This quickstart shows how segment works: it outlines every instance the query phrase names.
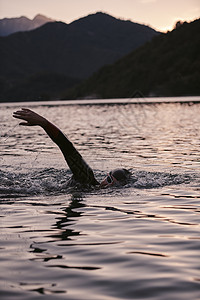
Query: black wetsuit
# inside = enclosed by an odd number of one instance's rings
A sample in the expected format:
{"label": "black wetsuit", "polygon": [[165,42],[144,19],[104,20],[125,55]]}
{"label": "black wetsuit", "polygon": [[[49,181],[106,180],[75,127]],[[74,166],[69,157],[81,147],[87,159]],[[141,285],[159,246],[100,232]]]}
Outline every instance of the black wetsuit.
{"label": "black wetsuit", "polygon": [[61,131],[52,124],[49,125],[51,126],[53,125],[53,130],[49,131],[48,128],[44,128],[47,133],[50,137],[58,146],[62,152],[69,167],[73,174],[73,175],[70,181],[70,184],[80,183],[83,184],[95,185],[99,185],[98,181],[95,179],[94,174],[92,170],[89,166],[84,160],[80,154],[73,145],[68,139]]}

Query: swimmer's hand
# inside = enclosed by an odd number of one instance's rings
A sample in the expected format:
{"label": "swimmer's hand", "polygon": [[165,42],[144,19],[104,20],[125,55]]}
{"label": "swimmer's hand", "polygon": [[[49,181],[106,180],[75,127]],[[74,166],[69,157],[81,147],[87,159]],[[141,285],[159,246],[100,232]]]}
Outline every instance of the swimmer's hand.
{"label": "swimmer's hand", "polygon": [[13,113],[13,117],[19,119],[26,121],[24,122],[19,123],[19,125],[26,126],[43,126],[43,125],[47,120],[38,114],[28,109],[22,108],[22,109]]}

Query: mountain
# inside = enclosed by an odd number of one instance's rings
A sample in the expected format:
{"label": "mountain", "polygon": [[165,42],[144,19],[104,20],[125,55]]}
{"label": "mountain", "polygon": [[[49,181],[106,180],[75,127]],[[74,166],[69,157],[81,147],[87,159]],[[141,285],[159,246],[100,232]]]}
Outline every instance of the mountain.
{"label": "mountain", "polygon": [[28,18],[24,16],[17,18],[8,18],[0,19],[0,36],[6,36],[16,32],[27,31],[32,30],[45,24],[46,23],[50,22],[54,22],[56,20],[53,20],[42,15],[39,14],[35,16],[33,20],[31,20]]}
{"label": "mountain", "polygon": [[155,37],[148,43],[129,54],[112,65],[103,67],[94,75],[77,87],[69,91],[62,97],[65,99],[74,99],[95,96],[98,98],[129,98],[135,94],[147,96],[185,96],[200,95],[200,41],[199,37],[200,27],[200,18],[190,23],[182,23],[178,22],[175,30]]}
{"label": "mountain", "polygon": [[[40,99],[41,94],[49,94],[49,98],[58,97],[67,87],[57,88],[57,96],[49,93],[47,86],[47,81],[48,73],[57,78],[62,75],[63,81],[70,77],[70,83],[85,79],[90,76],[100,68],[105,65],[113,63],[117,60],[148,41],[159,33],[147,26],[128,21],[124,21],[100,12],[80,19],[69,24],[58,22],[48,23],[37,29],[27,32],[16,33],[8,36],[0,38],[0,62],[1,66],[0,73],[0,81],[1,91],[0,100],[3,101],[23,99]],[[37,77],[45,81],[44,88],[40,80],[40,94],[30,93],[30,89],[24,88],[33,84],[32,91],[34,88]],[[20,90],[23,90],[23,98],[20,97]],[[59,84],[55,79],[55,85]]]}

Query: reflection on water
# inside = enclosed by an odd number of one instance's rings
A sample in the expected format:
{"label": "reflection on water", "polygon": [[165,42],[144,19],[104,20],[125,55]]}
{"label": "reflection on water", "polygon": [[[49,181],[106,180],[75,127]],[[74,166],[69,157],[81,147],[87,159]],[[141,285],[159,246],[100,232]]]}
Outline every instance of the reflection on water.
{"label": "reflection on water", "polygon": [[16,126],[16,120],[11,119],[12,107],[2,107],[0,114],[1,137],[0,204],[0,253],[0,287],[2,299],[32,299],[40,297],[44,299],[98,300],[129,299],[200,299],[199,252],[200,247],[199,222],[200,207],[199,148],[199,125],[200,117],[198,104],[192,105],[167,104],[154,106],[123,105],[101,106],[67,106],[45,107],[39,106],[34,108],[56,123],[70,138],[93,168],[98,179],[101,180],[107,171],[119,166],[130,168],[132,175],[132,181],[121,189],[117,187],[103,190],[92,189],[82,190],[78,187],[69,189],[66,183],[71,175],[59,151],[39,128],[27,128]]}
{"label": "reflection on water", "polygon": [[63,240],[71,240],[71,237],[74,236],[80,235],[80,232],[72,230],[69,228],[68,227],[74,219],[75,218],[81,217],[82,213],[76,210],[77,209],[85,206],[81,201],[81,196],[79,196],[76,198],[77,196],[72,196],[72,200],[67,208],[64,208],[63,213],[64,215],[58,218],[58,222],[57,220],[56,223],[53,227],[57,228],[58,230],[58,234],[51,236],[52,237]]}

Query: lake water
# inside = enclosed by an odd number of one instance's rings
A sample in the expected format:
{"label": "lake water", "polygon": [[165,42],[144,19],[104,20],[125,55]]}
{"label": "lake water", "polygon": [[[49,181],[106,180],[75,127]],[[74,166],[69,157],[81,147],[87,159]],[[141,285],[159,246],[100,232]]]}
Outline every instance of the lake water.
{"label": "lake water", "polygon": [[95,103],[95,105],[66,105],[66,102],[52,105],[41,103],[26,104],[49,119],[64,131],[93,169],[99,181],[110,170],[120,166],[130,169],[132,173],[132,181],[122,188],[116,187],[100,190],[96,189],[86,190],[67,187],[66,183],[70,176],[70,172],[60,151],[39,127],[24,127],[18,125],[18,120],[12,118],[12,112],[21,106],[20,104],[5,104],[0,106],[1,149],[0,192],[0,285],[1,299],[61,299],[84,300],[144,299],[155,300],[200,299],[200,104],[163,103],[150,105],[138,104],[116,104],[114,100],[112,105]]}

